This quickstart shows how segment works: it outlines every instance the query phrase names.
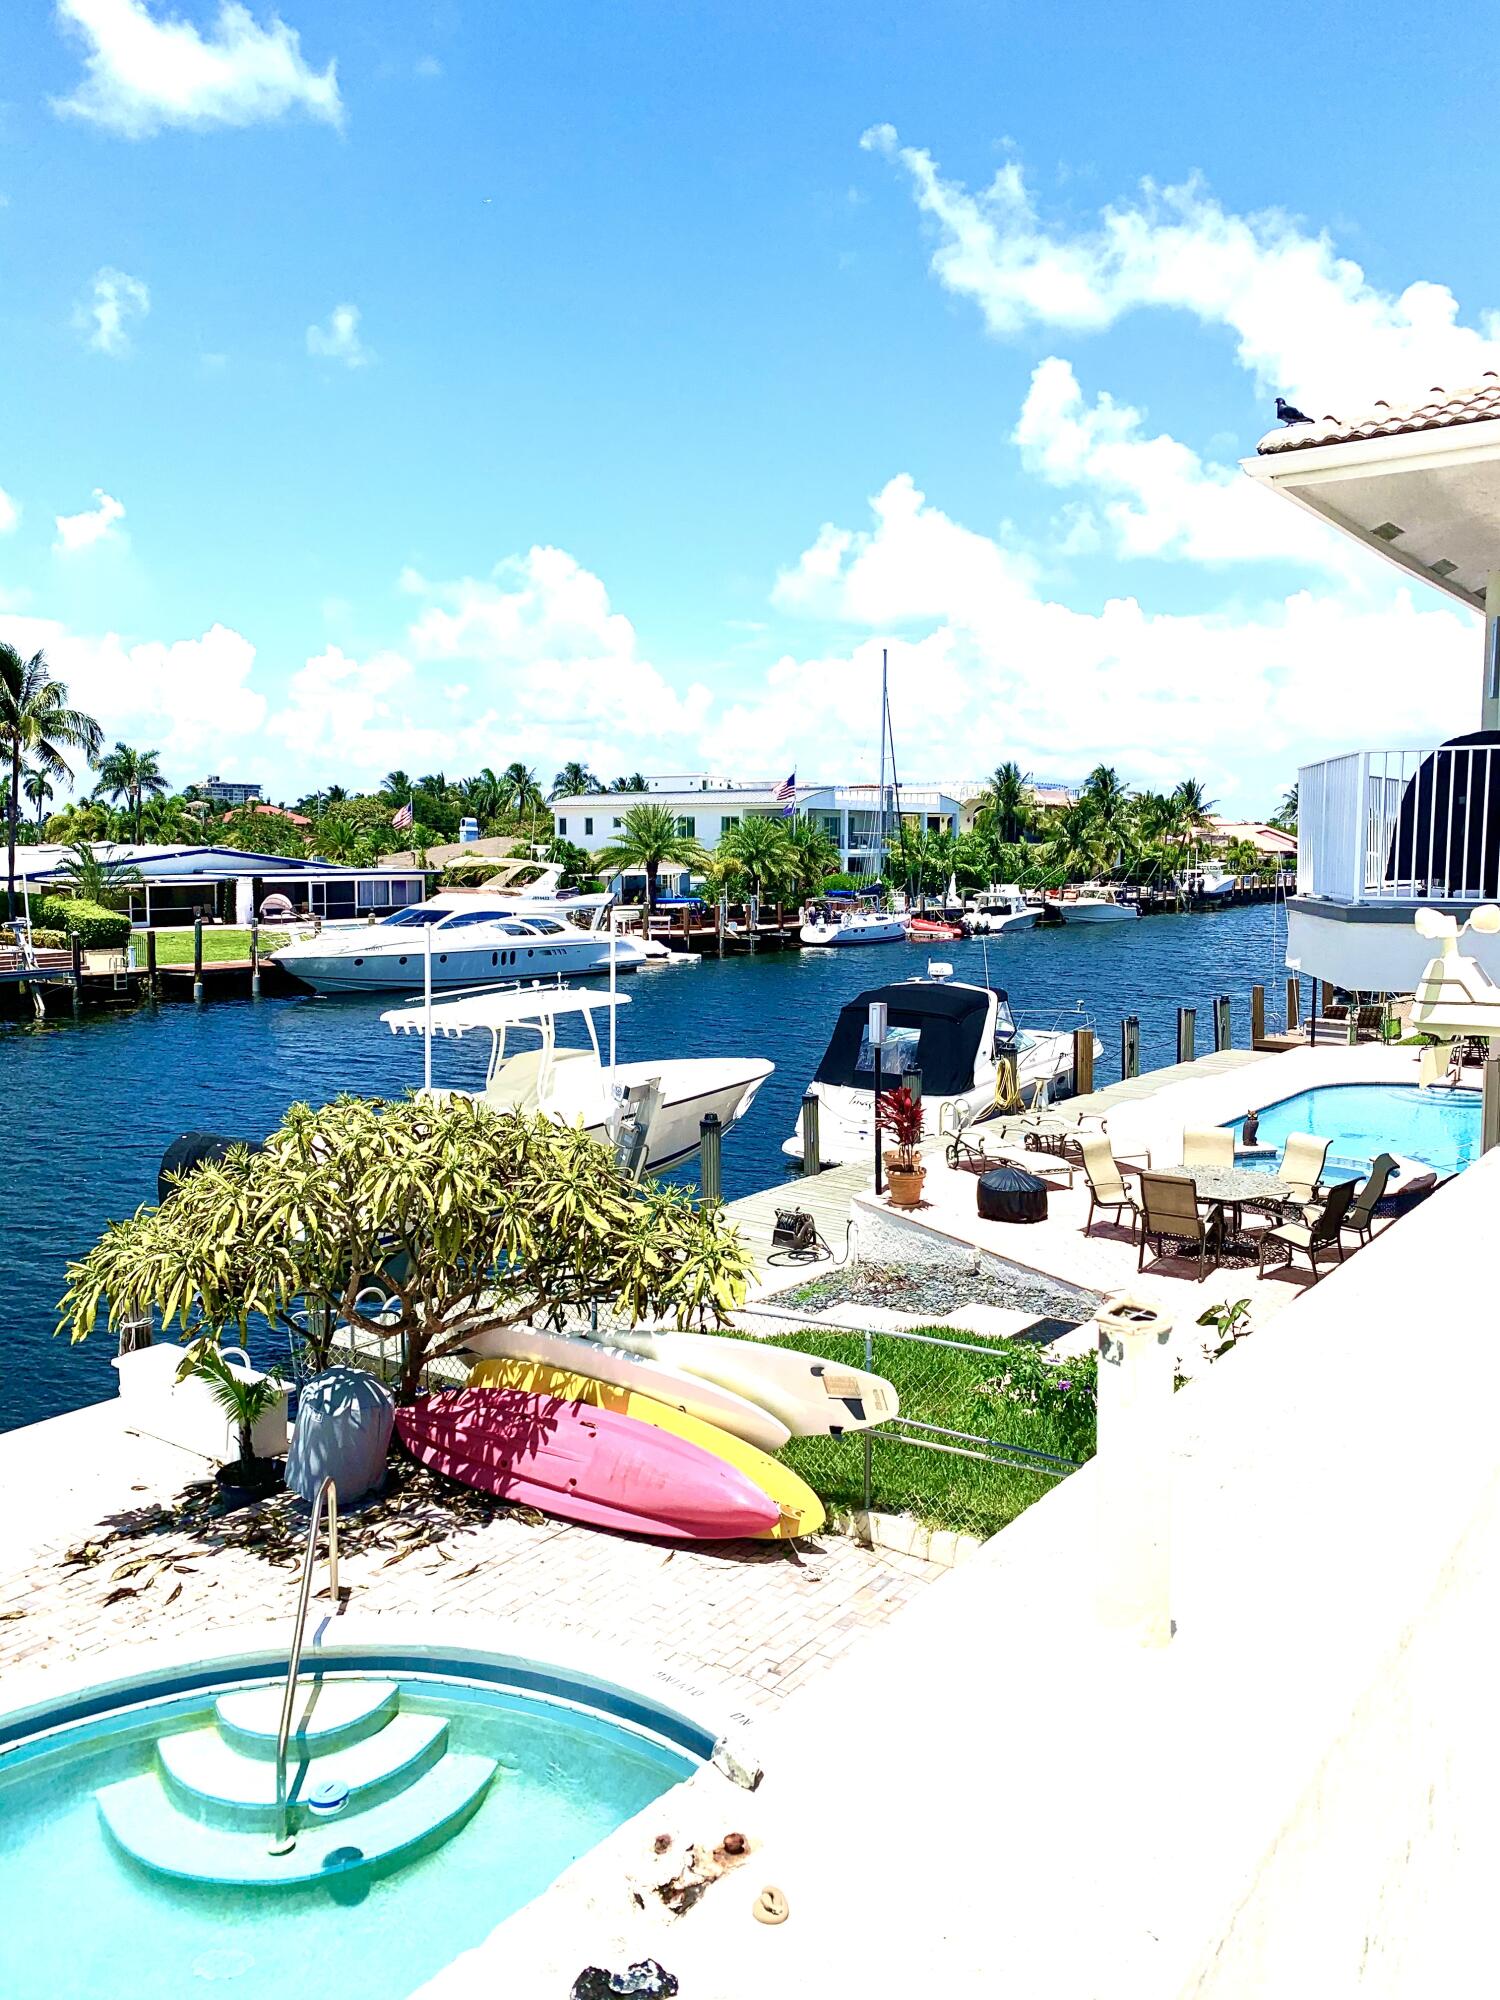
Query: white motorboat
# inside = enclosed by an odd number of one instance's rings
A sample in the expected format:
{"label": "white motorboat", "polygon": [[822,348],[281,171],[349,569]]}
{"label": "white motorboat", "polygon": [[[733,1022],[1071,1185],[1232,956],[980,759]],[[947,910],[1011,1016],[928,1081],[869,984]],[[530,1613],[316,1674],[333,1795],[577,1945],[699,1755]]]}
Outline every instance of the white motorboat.
{"label": "white motorboat", "polygon": [[[874,1157],[874,1052],[869,1039],[870,1004],[885,1004],[888,1034],[880,1052],[882,1090],[898,1088],[909,1071],[920,1071],[927,1130],[933,1136],[962,1126],[996,1103],[1002,1055],[1014,1061],[1021,1097],[1034,1104],[1072,1086],[1075,1026],[1089,1029],[1081,1013],[1071,1026],[1023,1027],[1015,1020],[1005,990],[954,981],[935,965],[927,976],[872,989],[853,998],[841,1009],[828,1045],[809,1088],[819,1103],[819,1151],[825,1166]],[[801,1125],[781,1147],[790,1158],[802,1158]]]}
{"label": "white motorboat", "polygon": [[365,925],[343,926],[297,937],[269,956],[285,971],[320,993],[424,989],[430,935],[432,987],[438,989],[609,972],[612,953],[616,972],[635,971],[649,958],[637,940],[615,936],[605,922],[611,898],[588,898],[591,927],[583,928],[562,912],[573,907],[553,897],[493,897],[461,890],[446,891]]}
{"label": "white motorboat", "polygon": [[1041,912],[1038,905],[1027,903],[1016,885],[1002,885],[978,893],[965,909],[965,916],[973,933],[990,935],[1025,931],[1034,927]]}
{"label": "white motorboat", "polygon": [[858,899],[853,892],[834,892],[812,904],[804,911],[800,931],[803,945],[843,947],[905,941],[907,918],[878,910],[872,898]]}
{"label": "white motorboat", "polygon": [[[432,1043],[488,1033],[490,1049],[483,1082],[463,1092],[494,1108],[546,1114],[562,1123],[581,1124],[592,1136],[616,1146],[635,1172],[657,1172],[688,1159],[699,1149],[701,1119],[714,1112],[726,1134],[746,1114],[774,1064],[751,1057],[675,1058],[615,1063],[602,1054],[594,1016],[630,1004],[627,995],[532,987],[509,990],[489,989],[428,1005],[420,1003],[387,1010],[380,1017],[396,1033],[415,1034],[428,1040],[423,1087],[431,1088]],[[567,1017],[580,1020],[586,1032],[586,1047],[559,1046],[556,1024]],[[614,1020],[610,1020],[610,1051],[614,1043]]]}
{"label": "white motorboat", "polygon": [[1216,861],[1210,860],[1190,880],[1191,894],[1210,902],[1224,900],[1233,894],[1239,883],[1239,877],[1226,875],[1221,865]]}
{"label": "white motorboat", "polygon": [[1140,915],[1137,907],[1120,899],[1117,893],[1088,885],[1080,889],[1049,893],[1046,899],[1046,908],[1067,924],[1101,924],[1134,921]]}

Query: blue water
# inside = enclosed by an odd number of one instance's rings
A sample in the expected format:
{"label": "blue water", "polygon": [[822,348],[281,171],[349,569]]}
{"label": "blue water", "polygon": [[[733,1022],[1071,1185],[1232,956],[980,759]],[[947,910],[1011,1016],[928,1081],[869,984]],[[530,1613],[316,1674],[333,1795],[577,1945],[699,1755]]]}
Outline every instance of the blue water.
{"label": "blue water", "polygon": [[450,1746],[503,1762],[477,1814],[446,1845],[381,1880],[267,1893],[166,1883],[124,1858],[103,1831],[93,1799],[98,1787],[153,1768],[155,1734],[109,1740],[95,1724],[77,1730],[77,1754],[0,1782],[0,1870],[6,1886],[6,1918],[0,1926],[0,1991],[7,2000],[172,2000],[219,1991],[235,2000],[279,2000],[286,1994],[315,1994],[318,2000],[401,2000],[549,1885],[572,1862],[697,1767],[686,1755],[604,1718],[521,1697],[419,1683],[403,1689],[403,1705],[450,1715]]}
{"label": "blue water", "polygon": [[[1480,1146],[1481,1110],[1479,1093],[1391,1083],[1330,1085],[1307,1090],[1262,1109],[1256,1144],[1281,1149],[1290,1133],[1309,1133],[1330,1141],[1328,1178],[1334,1180],[1364,1175],[1374,1157],[1383,1150],[1422,1162],[1447,1175],[1460,1170],[1477,1158]],[[1242,1120],[1234,1127],[1237,1143],[1243,1139]]]}
{"label": "blue water", "polygon": [[[125,1014],[0,1027],[0,1085],[4,1092],[5,1172],[0,1178],[0,1430],[113,1396],[112,1342],[100,1335],[71,1350],[51,1337],[67,1259],[88,1248],[108,1222],[155,1198],[157,1169],[166,1144],[187,1128],[261,1136],[299,1099],[321,1104],[342,1091],[392,1095],[421,1082],[421,1040],[394,1037],[379,1021],[383,998],[215,999],[200,1007],[179,1000]],[[778,1068],[724,1148],[725,1192],[731,1197],[777,1182],[788,1166],[780,1150],[842,1003],[864,988],[921,973],[935,956],[953,963],[956,975],[1007,987],[1016,1010],[1039,1010],[1042,1025],[1081,1001],[1093,1016],[1104,1049],[1095,1081],[1118,1076],[1121,1017],[1139,1016],[1143,1069],[1175,1061],[1177,1007],[1196,1006],[1199,1050],[1211,1046],[1210,1000],[1222,992],[1234,999],[1234,1041],[1247,1044],[1249,987],[1265,984],[1271,1021],[1279,1023],[1285,930],[1273,905],[1117,925],[1039,930],[992,941],[761,955],[644,972],[626,985],[633,1004],[620,1010],[619,1059],[735,1052],[768,1056]],[[461,1081],[464,1057],[474,1075],[486,1052],[479,1037],[439,1050],[436,1081]]]}

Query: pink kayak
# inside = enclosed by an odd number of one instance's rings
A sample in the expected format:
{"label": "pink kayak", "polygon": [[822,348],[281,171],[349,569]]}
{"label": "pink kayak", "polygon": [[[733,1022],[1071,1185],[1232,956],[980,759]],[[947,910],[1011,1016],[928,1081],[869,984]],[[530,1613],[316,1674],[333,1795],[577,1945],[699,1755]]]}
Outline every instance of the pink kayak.
{"label": "pink kayak", "polygon": [[684,1539],[730,1539],[763,1535],[780,1521],[777,1503],[739,1469],[696,1444],[635,1418],[605,1409],[520,1390],[477,1388],[434,1394],[396,1412],[396,1428],[409,1451],[432,1470],[499,1497],[583,1523],[625,1532]]}

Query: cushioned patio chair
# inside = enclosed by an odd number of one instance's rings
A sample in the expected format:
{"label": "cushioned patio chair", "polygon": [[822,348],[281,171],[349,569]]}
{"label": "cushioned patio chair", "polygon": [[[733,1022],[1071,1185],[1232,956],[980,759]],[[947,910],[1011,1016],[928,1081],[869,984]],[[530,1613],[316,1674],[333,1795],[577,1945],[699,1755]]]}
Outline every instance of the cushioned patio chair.
{"label": "cushioned patio chair", "polygon": [[1232,1130],[1219,1127],[1187,1128],[1183,1132],[1182,1165],[1188,1169],[1197,1166],[1217,1166],[1232,1167],[1234,1163],[1234,1135]]}
{"label": "cushioned patio chair", "polygon": [[1199,1281],[1218,1260],[1223,1246],[1223,1214],[1217,1206],[1200,1215],[1194,1182],[1186,1175],[1143,1172],[1139,1175],[1140,1209],[1138,1271],[1144,1269],[1147,1244],[1152,1244],[1158,1258],[1164,1257],[1163,1238],[1174,1237],[1196,1246]]}
{"label": "cushioned patio chair", "polygon": [[1333,1187],[1326,1201],[1310,1223],[1298,1222],[1286,1223],[1265,1231],[1260,1238],[1260,1259],[1257,1277],[1264,1277],[1267,1246],[1273,1242],[1287,1245],[1289,1265],[1297,1251],[1307,1255],[1314,1283],[1321,1277],[1316,1259],[1324,1249],[1335,1249],[1340,1262],[1345,1258],[1341,1235],[1354,1195],[1354,1182],[1343,1182]]}
{"label": "cushioned patio chair", "polygon": [[1084,1233],[1089,1234],[1096,1209],[1113,1210],[1112,1219],[1119,1223],[1122,1211],[1128,1213],[1133,1240],[1139,1219],[1139,1205],[1123,1179],[1108,1137],[1102,1133],[1090,1133],[1079,1139],[1083,1170],[1089,1188],[1090,1202]]}
{"label": "cushioned patio chair", "polygon": [[1330,1142],[1311,1134],[1293,1133],[1287,1137],[1281,1162],[1275,1174],[1290,1189],[1283,1204],[1289,1208],[1304,1209],[1315,1201]]}
{"label": "cushioned patio chair", "polygon": [[1343,1222],[1343,1228],[1357,1231],[1361,1245],[1372,1239],[1374,1213],[1397,1166],[1395,1158],[1388,1153],[1382,1153],[1372,1163],[1370,1173],[1358,1190]]}

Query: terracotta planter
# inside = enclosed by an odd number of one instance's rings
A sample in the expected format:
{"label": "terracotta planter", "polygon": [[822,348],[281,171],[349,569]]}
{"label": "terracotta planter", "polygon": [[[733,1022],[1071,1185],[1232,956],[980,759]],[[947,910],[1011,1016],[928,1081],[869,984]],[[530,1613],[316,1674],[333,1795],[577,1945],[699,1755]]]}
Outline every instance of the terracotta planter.
{"label": "terracotta planter", "polygon": [[905,1168],[888,1164],[887,1175],[890,1205],[899,1208],[913,1208],[921,1204],[926,1167]]}

